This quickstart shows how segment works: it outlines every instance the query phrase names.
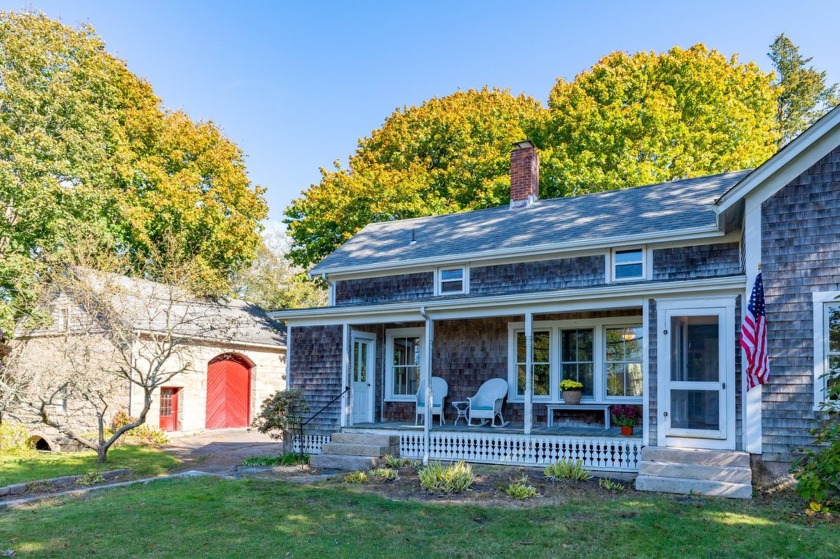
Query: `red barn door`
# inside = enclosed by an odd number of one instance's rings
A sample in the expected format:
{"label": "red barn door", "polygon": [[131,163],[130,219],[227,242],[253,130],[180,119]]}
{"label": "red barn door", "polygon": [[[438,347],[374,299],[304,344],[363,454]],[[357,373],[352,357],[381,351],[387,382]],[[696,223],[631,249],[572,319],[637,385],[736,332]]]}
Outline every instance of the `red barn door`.
{"label": "red barn door", "polygon": [[232,355],[223,355],[210,362],[208,370],[206,416],[206,429],[215,429],[239,427],[247,427],[249,423],[250,401],[250,366],[242,359]]}

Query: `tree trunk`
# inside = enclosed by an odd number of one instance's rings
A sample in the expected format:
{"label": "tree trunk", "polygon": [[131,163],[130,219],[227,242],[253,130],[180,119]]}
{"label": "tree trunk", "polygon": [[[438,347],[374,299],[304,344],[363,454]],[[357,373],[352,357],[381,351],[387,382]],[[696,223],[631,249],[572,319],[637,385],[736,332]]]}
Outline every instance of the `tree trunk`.
{"label": "tree trunk", "polygon": [[98,461],[99,463],[103,463],[107,462],[107,453],[109,448],[103,445],[101,445],[97,450],[98,457]]}

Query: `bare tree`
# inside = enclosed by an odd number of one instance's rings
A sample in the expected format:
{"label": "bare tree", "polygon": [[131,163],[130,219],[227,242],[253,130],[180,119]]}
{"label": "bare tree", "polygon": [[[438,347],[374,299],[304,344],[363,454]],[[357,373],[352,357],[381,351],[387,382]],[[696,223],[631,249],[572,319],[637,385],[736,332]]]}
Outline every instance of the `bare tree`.
{"label": "bare tree", "polygon": [[[46,325],[36,324],[20,331],[16,337],[10,373],[25,390],[7,413],[25,423],[37,422],[49,426],[83,446],[97,451],[100,462],[106,461],[108,450],[127,432],[145,423],[155,392],[178,375],[193,367],[195,342],[203,340],[228,341],[240,330],[254,326],[242,317],[254,318],[244,313],[233,314],[229,307],[212,300],[195,296],[186,288],[77,267],[55,267],[46,280],[41,308],[46,309],[51,318]],[[141,404],[137,418],[109,433],[109,419],[122,407],[130,392]],[[97,433],[89,434],[92,426]]]}

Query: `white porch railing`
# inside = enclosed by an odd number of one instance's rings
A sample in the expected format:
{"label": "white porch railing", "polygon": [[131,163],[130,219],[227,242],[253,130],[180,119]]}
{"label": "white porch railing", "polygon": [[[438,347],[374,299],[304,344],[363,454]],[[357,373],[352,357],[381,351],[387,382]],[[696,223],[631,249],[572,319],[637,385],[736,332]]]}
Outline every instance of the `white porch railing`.
{"label": "white porch railing", "polygon": [[[430,436],[430,458],[434,460],[464,460],[468,462],[533,466],[542,466],[564,459],[578,460],[591,469],[607,471],[637,472],[641,454],[642,440],[637,438],[623,438],[552,435],[529,435],[510,433],[460,432],[431,431]],[[423,458],[423,431],[382,430],[375,432],[399,434],[400,438],[400,456],[408,458]],[[330,435],[304,435],[304,453],[319,454],[323,444],[330,443]],[[294,452],[300,452],[300,438],[294,437]]]}
{"label": "white porch railing", "polygon": [[[560,435],[539,435],[451,432],[434,432],[430,433],[430,458],[437,460],[464,460],[470,462],[479,462],[536,466],[546,465],[564,459],[578,460],[591,469],[614,471],[637,472],[641,454],[642,443],[641,439],[566,436]],[[423,432],[404,432],[400,433],[401,443],[400,448],[402,457],[419,458],[423,456]]]}
{"label": "white porch railing", "polygon": [[[307,454],[320,454],[322,445],[330,443],[331,439],[331,435],[304,435],[303,439],[304,443],[303,452]],[[300,436],[296,435],[293,438],[293,452],[301,452]]]}

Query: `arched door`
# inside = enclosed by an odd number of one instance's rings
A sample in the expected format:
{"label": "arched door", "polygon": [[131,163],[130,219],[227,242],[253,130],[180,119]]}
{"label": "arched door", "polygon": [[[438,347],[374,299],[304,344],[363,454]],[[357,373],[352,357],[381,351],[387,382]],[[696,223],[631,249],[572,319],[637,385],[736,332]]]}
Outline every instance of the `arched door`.
{"label": "arched door", "polygon": [[249,426],[250,406],[250,389],[251,365],[244,358],[234,355],[226,354],[213,359],[210,363],[208,369],[206,415],[206,429],[215,429],[245,427]]}

